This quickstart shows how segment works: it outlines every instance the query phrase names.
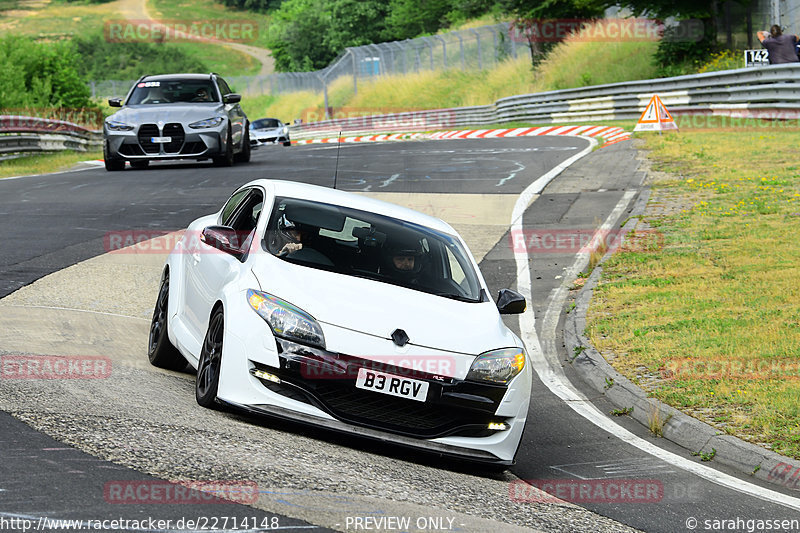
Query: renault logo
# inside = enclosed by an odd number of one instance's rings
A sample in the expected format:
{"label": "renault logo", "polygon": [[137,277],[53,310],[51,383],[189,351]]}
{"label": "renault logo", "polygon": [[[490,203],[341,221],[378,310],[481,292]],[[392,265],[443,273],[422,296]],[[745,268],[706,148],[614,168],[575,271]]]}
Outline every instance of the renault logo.
{"label": "renault logo", "polygon": [[406,345],[410,340],[406,332],[401,329],[397,329],[390,335],[395,345],[402,347]]}

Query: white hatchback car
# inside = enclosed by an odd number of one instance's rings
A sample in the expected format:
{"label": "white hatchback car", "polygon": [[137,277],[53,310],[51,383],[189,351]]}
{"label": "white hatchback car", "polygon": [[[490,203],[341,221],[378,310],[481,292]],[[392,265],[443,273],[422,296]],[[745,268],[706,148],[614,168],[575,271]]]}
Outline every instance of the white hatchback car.
{"label": "white hatchback car", "polygon": [[521,340],[503,324],[500,314],[522,313],[526,305],[524,298],[513,290],[501,289],[496,305],[472,255],[454,229],[440,220],[409,209],[343,191],[292,182],[257,180],[238,189],[218,212],[193,221],[168,258],[150,329],[149,358],[155,366],[177,369],[188,363],[197,370],[196,399],[201,406],[227,405],[253,413],[271,415],[465,459],[502,465],[513,465],[528,413],[532,372]]}

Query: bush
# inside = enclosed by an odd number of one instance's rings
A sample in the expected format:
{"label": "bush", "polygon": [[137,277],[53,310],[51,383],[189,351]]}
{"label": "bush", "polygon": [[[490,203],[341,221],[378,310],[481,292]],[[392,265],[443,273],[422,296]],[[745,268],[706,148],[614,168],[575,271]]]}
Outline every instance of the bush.
{"label": "bush", "polygon": [[165,43],[133,42],[108,42],[102,35],[97,34],[76,38],[75,43],[78,53],[82,59],[79,72],[86,78],[92,80],[102,80],[107,79],[126,80],[137,79],[143,75],[150,75],[180,72],[209,72],[208,67],[200,61],[187,55],[184,51],[173,45]]}
{"label": "bush", "polygon": [[82,108],[91,106],[90,95],[85,78],[80,74],[78,56],[74,45],[68,41],[54,42],[37,42],[30,38],[11,35],[0,38],[0,71],[5,73],[0,79],[0,108],[41,107],[61,107]]}
{"label": "bush", "polygon": [[694,73],[698,67],[708,61],[715,49],[715,37],[707,33],[700,42],[679,38],[682,33],[678,27],[668,27],[665,31],[654,56],[654,60],[657,67],[659,76],[673,76]]}
{"label": "bush", "polygon": [[700,66],[697,70],[698,73],[719,71],[743,68],[744,66],[744,52],[741,50],[724,50],[712,55],[709,61]]}

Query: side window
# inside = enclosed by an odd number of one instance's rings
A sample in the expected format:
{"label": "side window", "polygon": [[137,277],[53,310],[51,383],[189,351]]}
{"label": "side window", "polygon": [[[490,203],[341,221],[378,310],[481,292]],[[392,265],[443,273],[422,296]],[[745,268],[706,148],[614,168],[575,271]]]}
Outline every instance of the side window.
{"label": "side window", "polygon": [[218,85],[223,97],[225,94],[229,94],[233,92],[225,81],[224,79],[218,77],[217,80]]}
{"label": "side window", "polygon": [[257,189],[252,189],[247,197],[235,211],[228,225],[242,235],[247,235],[255,230],[258,219],[263,207],[263,193]]}
{"label": "side window", "polygon": [[225,226],[230,226],[230,220],[236,209],[236,208],[244,198],[250,191],[250,189],[244,189],[233,194],[225,205],[222,211],[221,224]]}
{"label": "side window", "polygon": [[458,284],[461,285],[466,278],[466,276],[460,264],[456,258],[453,254],[449,249],[445,248],[446,250],[450,273],[450,278]]}

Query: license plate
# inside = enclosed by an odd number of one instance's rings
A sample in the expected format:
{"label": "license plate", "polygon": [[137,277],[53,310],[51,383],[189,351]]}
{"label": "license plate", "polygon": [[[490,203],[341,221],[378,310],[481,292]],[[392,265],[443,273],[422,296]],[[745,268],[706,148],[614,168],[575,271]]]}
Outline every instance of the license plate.
{"label": "license plate", "polygon": [[428,387],[428,382],[411,379],[375,371],[360,367],[356,382],[356,388],[379,392],[385,394],[418,401],[425,402],[427,397]]}
{"label": "license plate", "polygon": [[171,137],[151,137],[151,143],[169,143],[172,141]]}

